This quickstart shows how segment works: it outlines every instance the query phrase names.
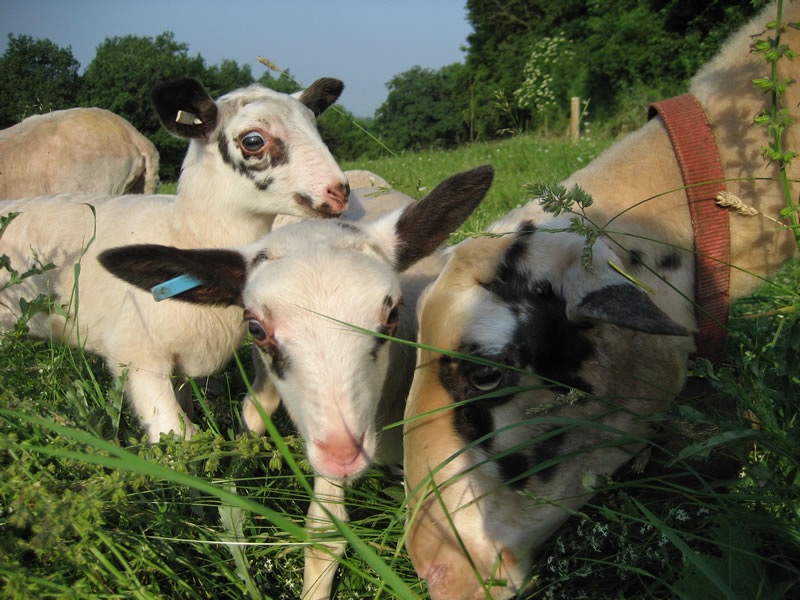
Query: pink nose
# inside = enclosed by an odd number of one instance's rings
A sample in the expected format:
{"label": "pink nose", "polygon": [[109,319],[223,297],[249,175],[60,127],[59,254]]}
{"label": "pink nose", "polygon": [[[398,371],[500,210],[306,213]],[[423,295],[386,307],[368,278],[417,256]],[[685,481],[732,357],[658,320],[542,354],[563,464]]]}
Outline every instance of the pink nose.
{"label": "pink nose", "polygon": [[349,435],[341,436],[330,436],[326,441],[314,440],[313,442],[323,455],[326,461],[332,464],[345,467],[351,464],[357,460],[363,451],[364,433],[356,440]]}
{"label": "pink nose", "polygon": [[325,200],[321,208],[322,211],[334,215],[341,214],[347,207],[350,190],[348,184],[339,183],[333,186],[330,186],[326,189]]}

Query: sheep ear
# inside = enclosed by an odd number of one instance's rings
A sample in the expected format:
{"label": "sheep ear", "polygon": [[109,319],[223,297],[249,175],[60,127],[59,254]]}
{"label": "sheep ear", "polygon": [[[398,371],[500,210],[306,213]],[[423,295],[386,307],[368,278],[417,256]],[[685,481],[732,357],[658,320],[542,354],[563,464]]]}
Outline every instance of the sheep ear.
{"label": "sheep ear", "polygon": [[368,227],[371,234],[393,260],[396,271],[401,272],[436,251],[452,232],[462,225],[486,195],[493,181],[494,169],[488,164],[474,169],[453,175],[439,184],[424,198],[388,215]]}
{"label": "sheep ear", "polygon": [[342,81],[332,78],[322,78],[317,80],[304,90],[293,95],[311,110],[317,118],[337,100],[343,91],[344,85]]}
{"label": "sheep ear", "polygon": [[675,322],[650,299],[645,291],[630,283],[616,283],[593,290],[581,298],[577,305],[567,309],[571,320],[597,320],[607,322],[621,327],[653,334],[680,336],[686,336],[690,333],[682,326]]}
{"label": "sheep ear", "polygon": [[247,266],[244,256],[235,250],[221,249],[200,249],[186,250],[160,245],[133,245],[109,249],[102,252],[98,258],[103,267],[117,277],[146,291],[179,277],[186,276],[198,280],[199,284],[174,295],[174,299],[197,304],[224,306],[243,305],[242,294],[246,280]]}
{"label": "sheep ear", "polygon": [[174,135],[186,139],[208,138],[217,126],[218,109],[215,102],[200,83],[190,77],[156,84],[151,92],[151,100],[163,126]]}

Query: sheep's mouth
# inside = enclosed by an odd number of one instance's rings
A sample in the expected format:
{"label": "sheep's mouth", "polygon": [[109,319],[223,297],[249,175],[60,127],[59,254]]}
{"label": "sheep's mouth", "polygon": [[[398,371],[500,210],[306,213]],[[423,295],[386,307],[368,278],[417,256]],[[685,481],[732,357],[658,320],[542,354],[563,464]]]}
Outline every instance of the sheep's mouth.
{"label": "sheep's mouth", "polygon": [[311,197],[302,193],[295,193],[294,196],[295,201],[308,213],[311,218],[325,218],[327,219],[339,217],[344,211],[344,209],[340,210],[336,209],[326,202],[321,204],[319,207],[314,207],[314,203]]}

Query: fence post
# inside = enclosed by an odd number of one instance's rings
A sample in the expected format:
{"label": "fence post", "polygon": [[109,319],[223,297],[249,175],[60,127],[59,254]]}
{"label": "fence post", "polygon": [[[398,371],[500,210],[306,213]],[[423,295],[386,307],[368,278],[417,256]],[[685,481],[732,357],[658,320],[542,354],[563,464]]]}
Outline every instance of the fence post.
{"label": "fence post", "polygon": [[571,104],[570,127],[569,132],[570,140],[574,142],[578,140],[579,136],[580,122],[580,97],[571,97]]}

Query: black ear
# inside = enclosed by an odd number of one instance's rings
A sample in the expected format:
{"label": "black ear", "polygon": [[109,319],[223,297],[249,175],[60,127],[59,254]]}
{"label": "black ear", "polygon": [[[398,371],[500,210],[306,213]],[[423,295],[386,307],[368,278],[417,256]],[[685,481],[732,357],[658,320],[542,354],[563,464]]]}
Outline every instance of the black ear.
{"label": "black ear", "polygon": [[690,333],[683,327],[674,321],[655,305],[643,290],[632,284],[621,283],[604,286],[585,295],[571,313],[574,317],[603,321],[626,328],[654,334],[680,336],[686,336]]}
{"label": "black ear", "polygon": [[343,82],[337,79],[331,78],[322,78],[317,80],[304,90],[296,97],[313,112],[317,118],[340,97],[344,87]]}
{"label": "black ear", "polygon": [[109,272],[127,282],[147,291],[178,276],[189,275],[203,282],[198,286],[175,295],[174,299],[198,304],[223,306],[242,305],[242,294],[246,279],[246,262],[241,254],[233,250],[217,249],[184,250],[172,247],[157,245],[133,245],[108,249],[99,254],[98,260]]}
{"label": "black ear", "polygon": [[400,273],[419,260],[431,254],[465,221],[486,195],[493,181],[494,171],[492,165],[484,165],[468,171],[456,174],[444,180],[432,190],[428,196],[408,206],[397,221],[395,229],[398,240],[398,246],[395,252],[395,267]]}
{"label": "black ear", "polygon": [[190,78],[184,78],[157,84],[151,91],[151,100],[162,124],[166,129],[178,137],[190,139],[201,138],[207,138],[213,132],[217,125],[217,107],[214,101],[198,81]]}

